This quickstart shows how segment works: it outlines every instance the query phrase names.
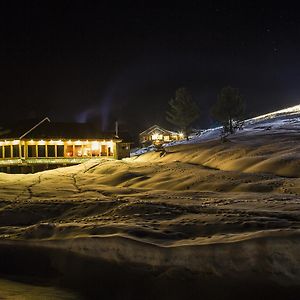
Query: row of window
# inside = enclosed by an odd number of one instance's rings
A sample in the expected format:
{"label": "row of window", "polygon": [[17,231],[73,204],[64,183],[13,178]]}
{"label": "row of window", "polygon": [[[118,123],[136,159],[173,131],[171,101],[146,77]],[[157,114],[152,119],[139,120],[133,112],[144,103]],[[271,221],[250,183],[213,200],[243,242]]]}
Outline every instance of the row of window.
{"label": "row of window", "polygon": [[[6,145],[4,146],[0,146],[0,158],[16,158],[22,156],[23,157],[25,156],[24,147],[23,145],[19,149],[19,145]],[[46,146],[44,145],[38,145],[36,148],[36,145],[28,145],[27,148],[27,156],[30,157],[46,157]],[[47,157],[64,157],[64,146],[62,145],[58,145],[55,152],[55,145],[48,145],[47,148]],[[21,154],[20,156],[20,151],[21,149]]]}
{"label": "row of window", "polygon": [[169,141],[173,139],[176,139],[174,138],[173,138],[168,135],[162,136],[164,135],[158,134],[160,135],[154,134],[153,135],[147,136],[144,137],[144,141],[148,141],[146,140],[153,141],[160,140]]}
{"label": "row of window", "polygon": [[[111,147],[107,147],[107,145],[103,145],[98,149],[94,149],[90,147],[86,146],[77,146],[70,145],[65,147],[64,145],[46,145],[48,146],[42,145],[27,145],[27,157],[48,157],[52,158],[53,157],[64,157],[65,154],[67,158],[68,157],[85,157],[96,156],[94,157],[103,156],[112,156],[113,154]],[[0,146],[0,158],[12,158],[25,157],[24,146],[23,144],[20,149],[18,145],[6,145],[4,146]],[[21,155],[19,154],[21,149]]]}

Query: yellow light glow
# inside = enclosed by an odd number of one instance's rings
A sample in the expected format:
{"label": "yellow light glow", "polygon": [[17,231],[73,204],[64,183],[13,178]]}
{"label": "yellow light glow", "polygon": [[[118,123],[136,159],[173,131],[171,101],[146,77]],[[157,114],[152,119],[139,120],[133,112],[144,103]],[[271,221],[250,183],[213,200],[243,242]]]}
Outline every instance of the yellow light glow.
{"label": "yellow light glow", "polygon": [[99,150],[100,148],[99,142],[95,141],[94,141],[91,143],[91,147],[92,151]]}
{"label": "yellow light glow", "polygon": [[14,145],[18,145],[20,141],[19,140],[15,140],[11,143]]}
{"label": "yellow light glow", "polygon": [[83,151],[83,156],[89,156],[90,154],[90,148],[84,148]]}
{"label": "yellow light glow", "polygon": [[154,133],[152,136],[152,140],[157,140],[159,135],[158,133]]}
{"label": "yellow light glow", "polygon": [[179,137],[182,138],[184,137],[184,133],[183,132],[179,132]]}
{"label": "yellow light glow", "polygon": [[43,140],[40,140],[38,143],[38,145],[45,145],[47,143]]}

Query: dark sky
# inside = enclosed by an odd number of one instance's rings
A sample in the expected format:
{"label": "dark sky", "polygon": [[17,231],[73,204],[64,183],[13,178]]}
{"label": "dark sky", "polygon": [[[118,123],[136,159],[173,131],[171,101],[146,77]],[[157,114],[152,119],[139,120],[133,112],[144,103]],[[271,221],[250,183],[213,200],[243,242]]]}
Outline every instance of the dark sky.
{"label": "dark sky", "polygon": [[167,103],[178,87],[185,86],[190,89],[202,112],[202,116],[196,126],[209,127],[213,122],[209,116],[210,107],[216,101],[219,90],[227,85],[239,88],[246,101],[249,114],[256,114],[298,104],[300,99],[300,13],[298,7],[285,1],[277,5],[270,1],[125,1],[31,1],[22,1],[1,1],[0,8],[0,90],[1,104],[0,117],[2,121],[48,116],[57,121],[75,121],[97,120],[107,127],[111,126],[116,118],[125,127],[138,130],[157,122],[166,125],[165,114]]}

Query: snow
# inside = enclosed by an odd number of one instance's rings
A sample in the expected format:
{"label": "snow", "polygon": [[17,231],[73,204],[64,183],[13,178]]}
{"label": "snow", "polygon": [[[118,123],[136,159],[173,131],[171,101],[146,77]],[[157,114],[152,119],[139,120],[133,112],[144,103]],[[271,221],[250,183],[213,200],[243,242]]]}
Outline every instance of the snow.
{"label": "snow", "polygon": [[[295,106],[273,112],[255,117],[250,119],[245,120],[243,129],[236,132],[235,135],[252,135],[264,131],[275,130],[279,130],[283,133],[285,129],[289,131],[292,129],[296,131],[300,129],[300,104]],[[193,134],[189,136],[189,140],[174,141],[163,145],[164,147],[187,144],[197,144],[206,141],[218,139],[220,138],[222,131],[222,127],[216,127],[203,130],[196,130]],[[151,146],[139,149],[134,149],[131,153],[131,157],[140,155],[154,150],[154,148],[151,144]]]}
{"label": "snow", "polygon": [[206,130],[197,134],[189,141],[182,141],[169,146],[164,156],[154,151],[141,150],[140,155],[122,160],[99,159],[75,166],[46,171],[34,174],[0,174],[0,245],[14,248],[16,244],[49,249],[65,249],[82,255],[120,264],[140,264],[155,268],[162,267],[172,269],[179,267],[191,271],[202,279],[214,275],[219,281],[229,277],[234,281],[247,274],[247,280],[255,282],[258,273],[263,278],[282,285],[286,283],[300,285],[300,118],[293,108],[284,114],[276,113],[263,118],[247,120],[245,129],[230,136],[226,142],[219,141],[220,127]]}
{"label": "snow", "polygon": [[270,119],[275,118],[279,116],[290,116],[296,114],[300,114],[300,104],[295,106],[294,106],[284,109],[283,109],[273,112],[258,116],[248,120],[249,121],[254,121]]}

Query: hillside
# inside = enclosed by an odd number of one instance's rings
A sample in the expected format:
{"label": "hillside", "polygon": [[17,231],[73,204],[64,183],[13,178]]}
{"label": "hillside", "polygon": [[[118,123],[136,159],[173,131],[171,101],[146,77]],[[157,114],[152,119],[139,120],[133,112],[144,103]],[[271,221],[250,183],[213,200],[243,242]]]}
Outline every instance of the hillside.
{"label": "hillside", "polygon": [[[183,284],[179,292],[189,295],[187,280],[193,280],[209,294],[201,282],[209,282],[208,286],[226,278],[230,287],[236,282],[243,286],[259,284],[269,288],[266,293],[278,293],[288,299],[287,286],[291,293],[300,286],[300,134],[300,125],[298,115],[289,113],[280,113],[257,120],[247,121],[245,130],[233,135],[224,144],[219,140],[200,136],[188,142],[170,146],[162,157],[159,152],[151,152],[120,161],[106,159],[90,161],[81,165],[25,175],[0,174],[1,199],[0,204],[0,250],[9,255],[6,249],[28,247],[44,252],[53,267],[63,273],[67,272],[64,263],[50,255],[51,251],[64,251],[115,264],[143,266],[143,270],[156,270],[150,282],[158,284],[158,277],[165,284],[175,281]],[[239,289],[227,293],[223,298],[240,295]],[[249,295],[249,300],[259,292],[254,289]],[[176,288],[174,293],[168,299],[176,299]],[[120,286],[122,279],[115,279]],[[173,268],[185,271],[177,273]]]}

